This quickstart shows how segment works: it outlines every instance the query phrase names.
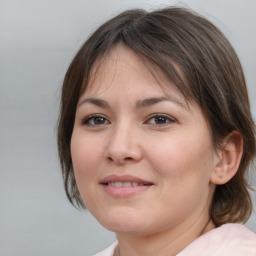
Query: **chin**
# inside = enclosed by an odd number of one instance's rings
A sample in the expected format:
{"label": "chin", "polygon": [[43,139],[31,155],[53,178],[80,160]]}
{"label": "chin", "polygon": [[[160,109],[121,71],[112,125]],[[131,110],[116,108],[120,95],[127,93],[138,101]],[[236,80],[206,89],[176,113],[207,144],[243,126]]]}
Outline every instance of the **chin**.
{"label": "chin", "polygon": [[143,233],[147,233],[145,229],[144,225],[136,225],[135,223],[131,223],[133,224],[126,222],[128,223],[112,223],[104,227],[107,229],[111,231],[116,233],[116,234],[120,233],[118,234],[136,235],[143,234]]}
{"label": "chin", "polygon": [[125,212],[119,211],[121,212],[116,212],[114,213],[110,212],[106,215],[102,216],[95,216],[102,226],[111,231],[118,233],[122,233],[133,234],[145,229],[146,223],[150,223],[145,219],[145,214],[143,218],[143,216],[139,216],[139,214],[134,212],[132,215],[131,212]]}

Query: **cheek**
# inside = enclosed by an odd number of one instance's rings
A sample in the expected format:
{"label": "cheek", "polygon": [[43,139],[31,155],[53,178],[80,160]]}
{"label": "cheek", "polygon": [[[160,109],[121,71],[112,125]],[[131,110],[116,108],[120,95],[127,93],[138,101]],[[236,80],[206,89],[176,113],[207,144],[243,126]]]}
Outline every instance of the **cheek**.
{"label": "cheek", "polygon": [[212,152],[210,143],[206,139],[205,141],[201,140],[197,141],[194,137],[190,138],[175,136],[175,138],[163,141],[150,146],[149,156],[148,156],[155,171],[158,172],[161,177],[170,178],[169,182],[172,182],[174,187],[181,187],[187,183],[191,184],[191,182],[199,184],[203,179],[208,181],[210,173],[213,167],[212,162]]}
{"label": "cheek", "polygon": [[99,148],[96,143],[91,143],[89,138],[84,137],[75,132],[72,136],[71,141],[71,154],[74,172],[76,183],[81,196],[86,206],[89,210],[94,204],[94,198],[97,192],[95,188],[95,180],[97,180],[97,174],[96,169],[99,164]]}
{"label": "cheek", "polygon": [[81,136],[78,132],[74,132],[71,139],[71,156],[74,169],[75,173],[79,173],[79,175],[88,174],[91,172],[93,172],[93,168],[92,168],[97,161],[100,153],[98,144],[93,141],[93,143],[92,143],[90,138]]}
{"label": "cheek", "polygon": [[79,136],[79,133],[73,133],[71,141],[71,154],[74,172],[75,177],[77,185],[81,195],[85,194],[91,188],[92,180],[97,179],[97,174],[96,170],[99,163],[99,159],[101,156],[101,152],[99,151],[99,147],[97,143],[92,143],[88,137]]}
{"label": "cheek", "polygon": [[178,139],[175,141],[169,141],[168,145],[155,145],[149,158],[151,159],[151,165],[158,174],[158,182],[160,190],[159,193],[158,198],[162,198],[161,205],[170,206],[166,211],[166,215],[173,211],[173,207],[177,213],[173,213],[173,216],[181,217],[198,209],[202,209],[202,205],[205,205],[207,201],[208,203],[210,192],[209,188],[210,174],[213,167],[211,156],[211,148],[207,143],[195,144],[195,141],[189,140]]}

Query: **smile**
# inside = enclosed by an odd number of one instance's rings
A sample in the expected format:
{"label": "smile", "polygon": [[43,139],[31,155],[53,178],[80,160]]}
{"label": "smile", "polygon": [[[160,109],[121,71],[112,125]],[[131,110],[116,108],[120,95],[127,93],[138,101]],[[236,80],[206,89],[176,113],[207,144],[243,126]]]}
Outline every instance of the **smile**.
{"label": "smile", "polygon": [[141,186],[145,185],[143,183],[133,182],[111,182],[107,183],[108,186],[119,187],[132,187]]}
{"label": "smile", "polygon": [[106,177],[99,183],[107,194],[113,197],[130,197],[147,190],[151,187],[152,187],[153,183],[141,179],[133,176],[125,176],[111,175]]}

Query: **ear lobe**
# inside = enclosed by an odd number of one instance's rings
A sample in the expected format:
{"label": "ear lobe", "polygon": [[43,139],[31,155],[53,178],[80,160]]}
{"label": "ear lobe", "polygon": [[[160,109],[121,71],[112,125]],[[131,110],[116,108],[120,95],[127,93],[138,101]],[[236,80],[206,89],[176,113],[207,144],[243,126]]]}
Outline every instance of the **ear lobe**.
{"label": "ear lobe", "polygon": [[224,139],[222,148],[221,149],[219,155],[218,160],[213,171],[211,175],[211,180],[210,178],[211,183],[218,185],[222,185],[228,182],[236,173],[239,167],[243,152],[243,138],[239,132],[235,131],[233,131]]}

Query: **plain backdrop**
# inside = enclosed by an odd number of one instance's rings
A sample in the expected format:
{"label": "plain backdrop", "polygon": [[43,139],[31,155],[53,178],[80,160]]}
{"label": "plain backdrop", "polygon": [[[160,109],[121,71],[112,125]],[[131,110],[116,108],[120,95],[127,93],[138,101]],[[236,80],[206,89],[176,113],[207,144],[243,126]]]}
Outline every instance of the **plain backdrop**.
{"label": "plain backdrop", "polygon": [[[174,4],[191,8],[206,16],[222,30],[230,40],[240,57],[248,83],[252,111],[255,119],[256,113],[256,4],[256,0],[189,0],[181,2],[176,1],[152,0],[92,0],[0,0],[0,162],[1,166],[0,175],[0,256],[71,256],[88,256],[102,249],[115,240],[114,234],[102,228],[88,212],[75,210],[68,202],[65,196],[57,157],[56,140],[56,122],[58,111],[60,89],[66,69],[73,56],[85,39],[103,22],[124,9],[136,7],[151,9]],[[256,218],[254,214],[246,225],[256,233]],[[255,177],[250,179],[255,186],[256,181]],[[256,200],[255,193],[252,198]]]}

